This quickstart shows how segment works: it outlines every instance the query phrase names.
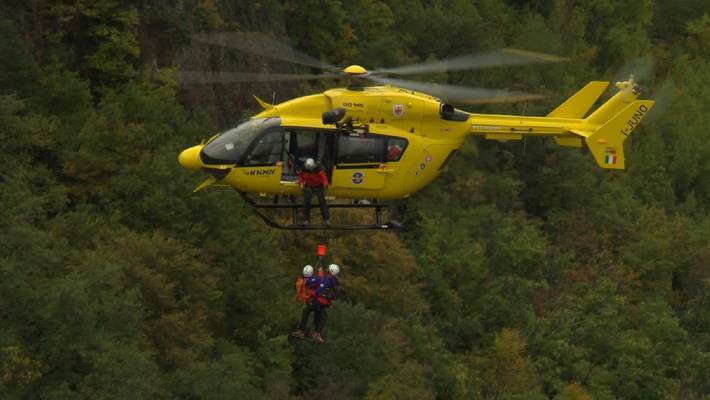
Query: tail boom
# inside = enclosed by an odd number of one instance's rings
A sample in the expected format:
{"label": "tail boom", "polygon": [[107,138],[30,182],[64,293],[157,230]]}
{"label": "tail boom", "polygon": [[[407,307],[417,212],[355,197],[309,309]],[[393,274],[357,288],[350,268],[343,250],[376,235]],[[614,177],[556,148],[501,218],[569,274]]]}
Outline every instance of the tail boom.
{"label": "tail boom", "polygon": [[526,136],[553,136],[559,145],[580,147],[583,138],[597,162],[604,169],[625,169],[623,143],[655,103],[651,100],[636,100],[640,92],[632,77],[627,81],[615,83],[619,91],[587,117],[582,118],[600,94],[608,85],[604,82],[592,82],[545,117],[536,117],[470,114],[470,135],[484,135],[486,139],[499,140],[518,140]]}

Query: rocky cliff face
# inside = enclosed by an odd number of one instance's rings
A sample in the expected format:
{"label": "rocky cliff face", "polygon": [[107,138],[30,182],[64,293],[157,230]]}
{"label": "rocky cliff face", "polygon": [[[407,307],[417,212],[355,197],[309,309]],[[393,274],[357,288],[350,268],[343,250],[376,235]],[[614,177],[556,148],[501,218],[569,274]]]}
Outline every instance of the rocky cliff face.
{"label": "rocky cliff face", "polygon": [[[274,99],[279,103],[293,97],[295,82],[262,82],[259,77],[275,73],[295,73],[297,66],[256,54],[217,45],[194,41],[193,35],[226,32],[261,32],[288,43],[281,4],[277,1],[265,0],[256,5],[250,1],[219,0],[211,1],[151,0],[136,2],[122,2],[117,0],[99,3],[65,2],[55,5],[39,2],[10,2],[0,5],[0,11],[16,26],[25,47],[24,51],[39,65],[47,63],[58,54],[67,69],[79,71],[81,78],[90,80],[96,84],[100,82],[100,73],[86,66],[86,57],[96,52],[103,41],[114,40],[109,35],[98,33],[114,30],[122,35],[136,37],[140,48],[140,58],[128,60],[138,68],[170,68],[176,71],[196,71],[204,76],[201,83],[189,82],[176,74],[179,84],[179,100],[191,113],[208,112],[217,127],[224,127],[259,110],[258,103],[252,98],[253,93],[270,102]],[[232,72],[258,74],[255,78],[245,82],[232,82],[209,78],[219,72]],[[124,62],[125,54],[116,54],[117,61]]]}
{"label": "rocky cliff face", "polygon": [[[178,16],[190,11],[190,16],[175,34],[165,43],[165,32],[160,30],[162,24],[146,23],[141,24],[141,58],[145,64],[174,69],[180,86],[179,99],[184,106],[193,113],[208,112],[217,127],[226,127],[261,110],[251,95],[256,95],[267,101],[281,102],[293,97],[295,82],[262,81],[258,80],[274,73],[295,73],[297,67],[292,64],[276,60],[254,53],[216,44],[210,44],[192,39],[194,34],[207,35],[224,31],[241,32],[261,32],[287,43],[286,29],[278,6],[256,8],[252,2],[242,1],[218,1],[210,16],[204,9],[201,17],[195,17],[195,10],[187,10],[184,5],[169,10],[169,15]],[[245,82],[232,82],[229,76],[221,76],[220,73],[238,73],[257,74],[258,76]],[[184,71],[189,71],[190,79],[185,79]]]}

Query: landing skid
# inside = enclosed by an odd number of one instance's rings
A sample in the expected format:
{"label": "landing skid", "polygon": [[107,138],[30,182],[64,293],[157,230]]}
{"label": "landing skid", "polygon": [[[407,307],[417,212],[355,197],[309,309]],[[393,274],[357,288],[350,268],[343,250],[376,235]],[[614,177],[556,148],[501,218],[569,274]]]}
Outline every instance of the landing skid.
{"label": "landing skid", "polygon": [[[270,203],[260,203],[250,198],[245,192],[237,191],[247,203],[251,205],[255,213],[268,225],[274,228],[285,230],[383,230],[402,229],[404,226],[401,222],[392,220],[385,223],[382,222],[382,211],[390,206],[388,203],[328,203],[330,209],[341,208],[353,208],[357,209],[368,208],[374,210],[375,220],[374,224],[351,225],[339,225],[311,224],[305,225],[299,221],[298,217],[303,208],[303,204],[296,201],[296,198],[287,198],[287,203],[278,203],[278,197],[274,197],[274,202]],[[290,209],[292,216],[292,224],[288,225],[280,224],[268,217],[265,213],[260,211],[264,209]],[[314,205],[314,213],[318,213],[318,206]]]}

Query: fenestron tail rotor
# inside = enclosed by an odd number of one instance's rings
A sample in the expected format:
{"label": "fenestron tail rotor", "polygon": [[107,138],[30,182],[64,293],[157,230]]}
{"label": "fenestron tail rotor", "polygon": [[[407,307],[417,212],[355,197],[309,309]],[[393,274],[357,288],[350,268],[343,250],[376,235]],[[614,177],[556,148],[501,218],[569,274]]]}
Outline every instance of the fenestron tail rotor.
{"label": "fenestron tail rotor", "polygon": [[654,56],[646,55],[629,60],[616,70],[614,74],[613,82],[624,81],[629,79],[629,77],[633,77],[635,84],[639,86],[639,90],[645,94],[645,97],[655,101],[654,107],[644,121],[648,123],[652,122],[662,117],[668,110],[673,100],[673,95],[676,89],[674,82],[670,81],[665,81],[649,84],[650,80],[657,75],[658,61]]}

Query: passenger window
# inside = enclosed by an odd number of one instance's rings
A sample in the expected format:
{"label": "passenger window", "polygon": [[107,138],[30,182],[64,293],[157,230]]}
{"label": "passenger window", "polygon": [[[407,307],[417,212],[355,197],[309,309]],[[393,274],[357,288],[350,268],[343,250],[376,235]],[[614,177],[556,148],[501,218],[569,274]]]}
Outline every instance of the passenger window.
{"label": "passenger window", "polygon": [[337,159],[338,163],[376,163],[383,162],[385,153],[386,143],[385,139],[381,137],[369,136],[364,137],[347,135],[349,136],[339,136],[338,147],[338,155]]}
{"label": "passenger window", "polygon": [[390,161],[396,161],[400,159],[404,150],[406,146],[406,140],[402,139],[394,138],[388,139],[387,160]]}
{"label": "passenger window", "polygon": [[346,135],[338,137],[338,142],[337,163],[383,163],[389,161],[396,161],[400,159],[406,149],[408,143],[406,139],[372,135],[362,137]]}

